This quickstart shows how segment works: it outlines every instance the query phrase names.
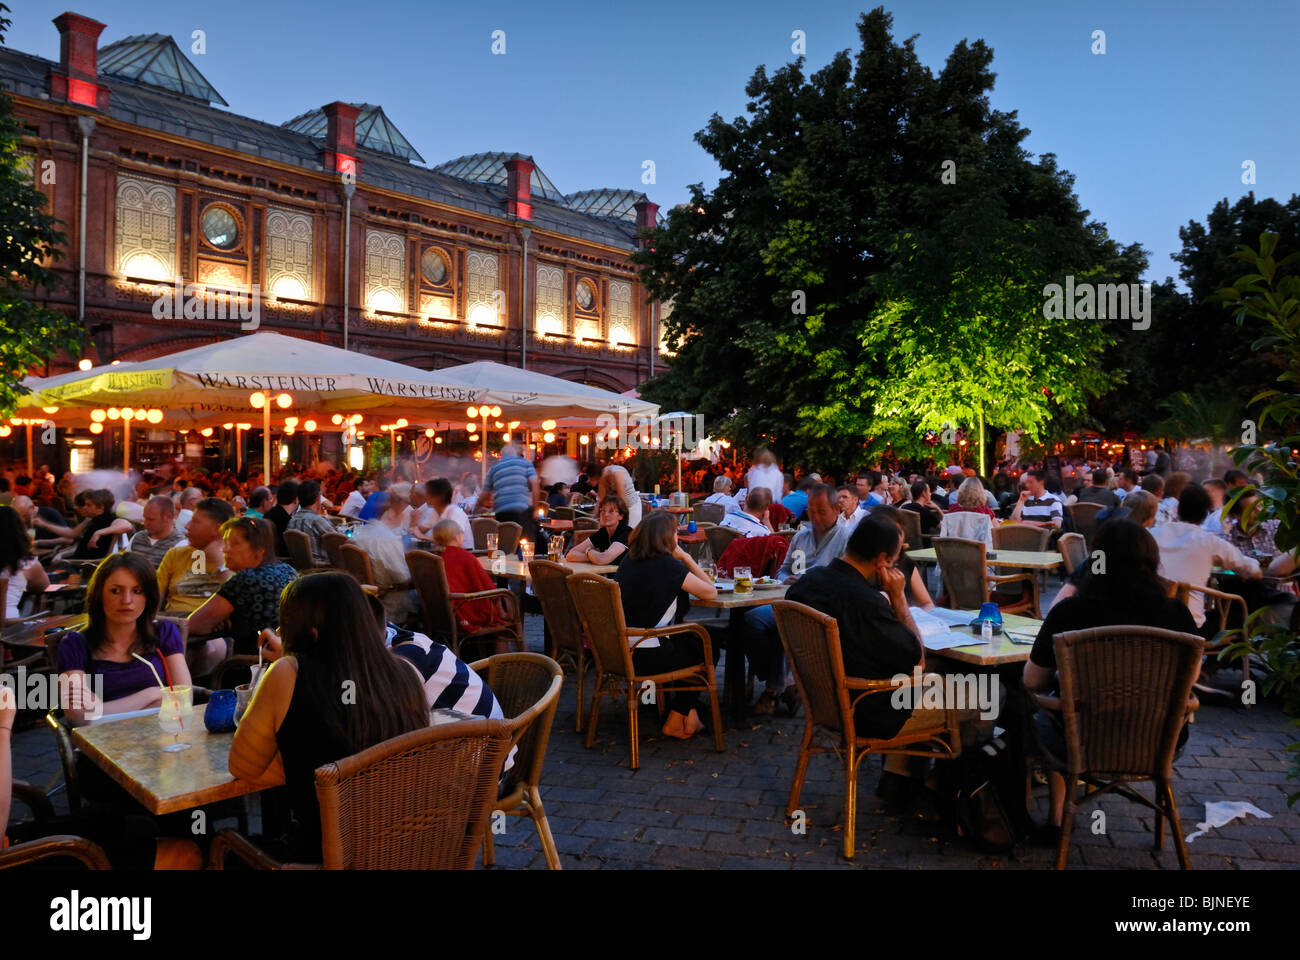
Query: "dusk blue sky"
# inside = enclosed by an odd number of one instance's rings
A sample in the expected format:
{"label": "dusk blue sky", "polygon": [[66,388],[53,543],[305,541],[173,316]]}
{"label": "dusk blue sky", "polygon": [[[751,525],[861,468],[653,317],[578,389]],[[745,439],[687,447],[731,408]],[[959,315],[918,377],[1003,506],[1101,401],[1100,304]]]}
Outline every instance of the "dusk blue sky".
{"label": "dusk blue sky", "polygon": [[[58,59],[58,35],[50,19],[69,8],[107,23],[101,44],[139,33],[170,33],[188,51],[194,29],[206,31],[207,54],[190,58],[238,113],[277,124],[333,100],[379,103],[431,166],[464,154],[492,150],[530,153],[562,192],[605,186],[643,190],[664,207],[684,201],[688,183],[715,184],[719,171],[692,137],[714,111],[730,119],[745,110],[744,84],[759,63],[775,67],[792,59],[792,30],[805,31],[810,73],[841,49],[857,47],[856,22],[867,3],[682,0],[594,3],[541,2],[439,3],[393,0],[301,2],[237,0],[193,4],[176,0],[10,0],[13,22],[6,42],[13,48]],[[1033,152],[1053,152],[1072,174],[1082,203],[1121,243],[1139,242],[1151,253],[1148,280],[1176,274],[1177,227],[1206,216],[1216,200],[1254,193],[1284,200],[1300,188],[1300,124],[1297,119],[1294,39],[1300,34],[1300,4],[1290,0],[1206,0],[976,3],[902,0],[889,5],[898,39],[916,33],[921,59],[937,72],[958,40],[982,38],[994,49],[995,107],[1018,112]],[[1091,32],[1105,30],[1107,54],[1091,54]],[[492,33],[506,31],[506,55],[491,54]],[[1245,159],[1257,165],[1254,188],[1241,183]],[[655,162],[656,183],[642,184],[642,163]]]}

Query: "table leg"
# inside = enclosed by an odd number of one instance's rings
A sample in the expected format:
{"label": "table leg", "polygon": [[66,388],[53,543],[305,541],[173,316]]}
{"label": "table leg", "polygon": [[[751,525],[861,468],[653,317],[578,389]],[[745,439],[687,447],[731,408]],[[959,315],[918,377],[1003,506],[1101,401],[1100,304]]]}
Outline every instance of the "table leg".
{"label": "table leg", "polygon": [[727,698],[730,704],[730,714],[733,727],[742,725],[746,719],[748,707],[746,692],[746,659],[744,649],[743,631],[746,608],[734,608],[730,610],[727,645],[727,655],[724,684]]}

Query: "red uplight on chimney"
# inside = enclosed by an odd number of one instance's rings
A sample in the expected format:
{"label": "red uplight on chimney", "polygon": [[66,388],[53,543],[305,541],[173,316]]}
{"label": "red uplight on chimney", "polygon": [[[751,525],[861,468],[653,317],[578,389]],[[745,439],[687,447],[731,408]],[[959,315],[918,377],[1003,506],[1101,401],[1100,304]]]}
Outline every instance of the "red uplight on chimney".
{"label": "red uplight on chimney", "polygon": [[507,173],[507,211],[509,215],[525,220],[531,220],[533,209],[531,202],[531,174],[536,166],[530,161],[523,158],[513,158],[505,162]]}
{"label": "red uplight on chimney", "polygon": [[50,68],[48,76],[49,91],[52,98],[67,101],[102,110],[108,109],[109,91],[98,84],[97,47],[99,35],[106,28],[104,24],[82,15],[67,12],[52,20],[60,34],[60,59],[58,65]]}

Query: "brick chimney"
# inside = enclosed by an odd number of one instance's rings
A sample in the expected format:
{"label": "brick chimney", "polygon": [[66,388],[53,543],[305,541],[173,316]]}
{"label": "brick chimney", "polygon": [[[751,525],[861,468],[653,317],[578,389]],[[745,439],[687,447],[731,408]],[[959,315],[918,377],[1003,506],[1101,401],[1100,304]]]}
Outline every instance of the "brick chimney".
{"label": "brick chimney", "polygon": [[52,20],[60,34],[60,66],[50,68],[48,81],[51,97],[101,110],[108,109],[109,91],[98,84],[97,45],[99,35],[106,26],[102,23],[76,13],[66,12]]}
{"label": "brick chimney", "polygon": [[658,225],[657,218],[659,205],[644,198],[633,205],[636,213],[636,224],[639,230],[651,230],[656,229]]}
{"label": "brick chimney", "polygon": [[508,198],[507,199],[507,211],[510,216],[525,220],[531,220],[533,206],[531,202],[531,175],[536,166],[532,161],[522,158],[513,158],[506,161]]}
{"label": "brick chimney", "polygon": [[330,172],[349,173],[359,177],[361,164],[356,155],[355,130],[360,109],[348,103],[336,101],[322,107],[327,120],[326,144],[322,152],[322,158],[326,171]]}

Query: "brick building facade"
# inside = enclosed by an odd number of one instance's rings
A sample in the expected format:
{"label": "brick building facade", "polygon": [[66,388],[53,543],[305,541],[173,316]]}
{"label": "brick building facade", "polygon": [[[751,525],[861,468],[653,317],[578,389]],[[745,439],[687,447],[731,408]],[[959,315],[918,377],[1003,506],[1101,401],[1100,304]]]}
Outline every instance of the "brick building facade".
{"label": "brick building facade", "polygon": [[[67,236],[58,289],[34,291],[36,300],[81,319],[87,331],[84,356],[96,363],[145,359],[240,334],[238,321],[156,315],[159,285],[179,277],[200,292],[261,293],[260,328],[331,343],[348,348],[429,369],[478,360],[493,360],[617,391],[635,388],[659,364],[659,304],[649,303],[627,258],[637,247],[640,229],[657,223],[657,205],[633,191],[594,190],[562,195],[529,156],[483,153],[429,167],[379,106],[335,101],[278,125],[236,115],[169,36],[133,36],[99,47],[104,24],[67,12],[54,20],[62,41],[59,62],[0,48],[0,80],[11,94],[33,174]],[[70,358],[38,373],[60,373],[78,358]]]}

